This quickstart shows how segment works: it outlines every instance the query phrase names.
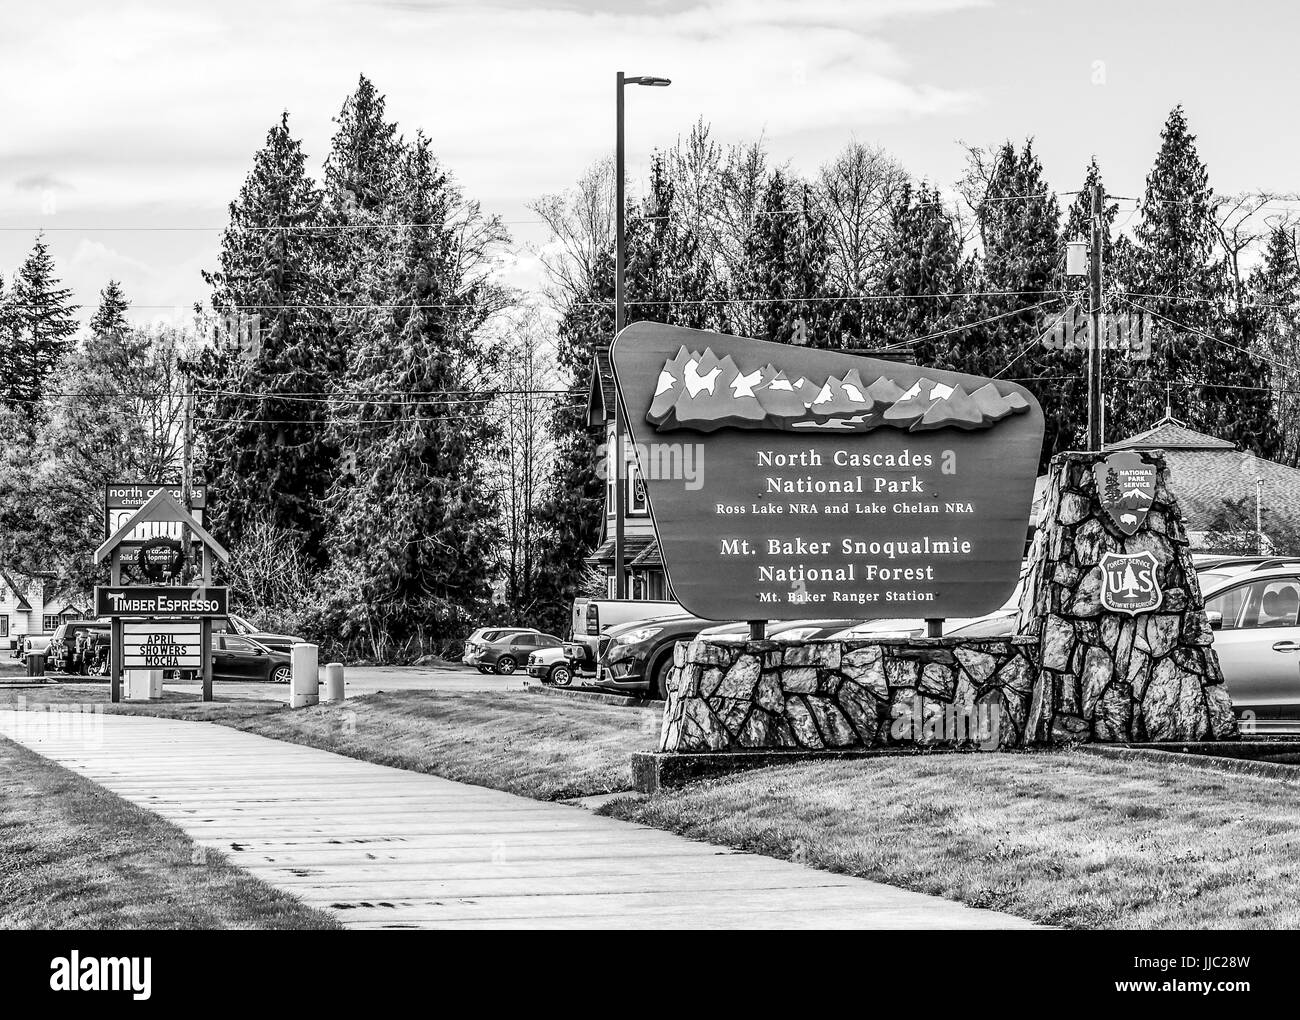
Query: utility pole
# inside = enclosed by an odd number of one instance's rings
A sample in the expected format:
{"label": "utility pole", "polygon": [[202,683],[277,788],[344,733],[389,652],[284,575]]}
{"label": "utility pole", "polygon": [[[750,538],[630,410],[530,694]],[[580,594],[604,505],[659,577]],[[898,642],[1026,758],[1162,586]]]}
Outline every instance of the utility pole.
{"label": "utility pole", "polygon": [[1087,449],[1094,452],[1100,451],[1104,443],[1102,420],[1102,306],[1102,223],[1104,196],[1100,185],[1093,185],[1091,206],[1090,280],[1090,325],[1087,374],[1088,394]]}
{"label": "utility pole", "polygon": [[[193,396],[187,385],[183,395],[183,439],[182,462],[182,505],[187,513],[192,513],[193,441]],[[182,570],[188,575],[192,545],[192,537],[188,525],[182,525],[181,533],[182,551]]]}
{"label": "utility pole", "polygon": [[[624,72],[620,71],[616,75],[616,155],[615,178],[616,234],[615,300],[615,337],[624,328],[624,231],[625,227],[624,166]],[[614,544],[615,599],[626,599],[625,528],[625,507],[623,450],[625,425],[622,402],[615,386],[615,407],[614,450],[610,461],[613,472],[615,533]]]}

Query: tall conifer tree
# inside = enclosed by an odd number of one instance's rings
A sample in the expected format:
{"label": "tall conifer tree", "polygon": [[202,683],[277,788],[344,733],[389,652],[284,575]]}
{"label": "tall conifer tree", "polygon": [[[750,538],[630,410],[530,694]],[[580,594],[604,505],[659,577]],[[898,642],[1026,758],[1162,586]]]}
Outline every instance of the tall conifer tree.
{"label": "tall conifer tree", "polygon": [[300,142],[290,134],[287,112],[269,133],[229,213],[230,222],[222,236],[219,271],[209,274],[214,311],[229,325],[194,366],[200,393],[198,427],[205,433],[213,509],[227,542],[238,543],[247,521],[261,515],[298,536],[310,558],[322,562],[325,520],[320,501],[335,473],[337,454],[325,398],[333,386],[334,344],[329,292],[324,280],[320,192],[307,174]]}

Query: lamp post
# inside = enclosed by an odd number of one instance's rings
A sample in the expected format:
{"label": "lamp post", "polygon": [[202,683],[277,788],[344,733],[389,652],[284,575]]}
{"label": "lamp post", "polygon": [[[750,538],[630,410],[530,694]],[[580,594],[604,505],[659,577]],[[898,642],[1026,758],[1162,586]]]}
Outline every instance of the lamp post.
{"label": "lamp post", "polygon": [[[624,194],[624,86],[629,85],[665,87],[671,84],[670,79],[653,76],[640,76],[628,77],[620,70],[616,75],[616,164],[615,168],[616,234],[615,301],[615,337],[624,327],[625,206]],[[615,407],[614,451],[612,462],[614,492],[615,540],[614,555],[615,577],[615,597],[619,599],[627,598],[624,522],[626,499],[624,488],[624,439],[625,423],[621,399],[616,394]]]}

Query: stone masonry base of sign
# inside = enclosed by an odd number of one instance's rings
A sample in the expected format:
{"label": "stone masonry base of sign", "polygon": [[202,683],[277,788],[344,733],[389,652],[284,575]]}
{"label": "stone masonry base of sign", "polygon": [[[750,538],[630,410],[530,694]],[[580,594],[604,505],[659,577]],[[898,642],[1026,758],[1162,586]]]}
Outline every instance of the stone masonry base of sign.
{"label": "stone masonry base of sign", "polygon": [[[1238,731],[1213,644],[1183,523],[1162,452],[1150,451],[1140,455],[1156,472],[1151,506],[1133,534],[1127,536],[1103,506],[1093,468],[1107,456],[1099,453],[1063,453],[1053,458],[1041,519],[1052,523],[1036,535],[1016,629],[1039,644],[1039,667],[1027,722],[1030,743],[1047,743],[1071,738],[1109,742],[1214,740],[1235,737]],[[1107,610],[1102,601],[1101,559],[1107,553],[1151,553],[1163,601],[1154,611],[1132,614]]]}
{"label": "stone masonry base of sign", "polygon": [[[1054,457],[1039,530],[1030,556],[1015,639],[891,639],[868,643],[836,641],[719,643],[700,640],[678,644],[660,738],[660,752],[712,752],[761,749],[805,750],[941,746],[993,749],[1085,740],[1114,743],[1219,740],[1237,736],[1237,727],[1216,656],[1181,517],[1161,453],[1141,454],[1156,471],[1149,510],[1120,519],[1129,536],[1103,506],[1092,467],[1106,455],[1070,453]],[[1114,611],[1103,604],[1102,556],[1150,553],[1161,592],[1160,604],[1148,612]]]}
{"label": "stone masonry base of sign", "polygon": [[720,643],[701,640],[678,644],[660,740],[661,752],[688,752],[770,748],[806,750],[916,746],[1018,747],[1022,742],[1037,670],[1032,639],[993,639],[917,638],[866,642],[826,641],[782,644],[770,641]]}

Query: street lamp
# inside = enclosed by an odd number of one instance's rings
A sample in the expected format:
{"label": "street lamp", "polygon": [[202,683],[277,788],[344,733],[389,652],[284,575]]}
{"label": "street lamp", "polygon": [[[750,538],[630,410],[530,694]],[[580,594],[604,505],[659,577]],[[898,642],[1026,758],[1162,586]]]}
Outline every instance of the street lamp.
{"label": "street lamp", "polygon": [[[654,76],[639,76],[629,77],[620,71],[616,73],[616,249],[615,286],[615,336],[624,328],[624,272],[625,250],[624,167],[624,85],[635,85],[665,87],[671,84],[670,79]],[[623,484],[623,463],[625,423],[621,399],[615,397],[615,448],[612,463],[615,503],[615,546],[614,550],[615,582],[615,598],[626,599],[627,591],[624,549],[625,545],[624,520],[626,501]]]}

